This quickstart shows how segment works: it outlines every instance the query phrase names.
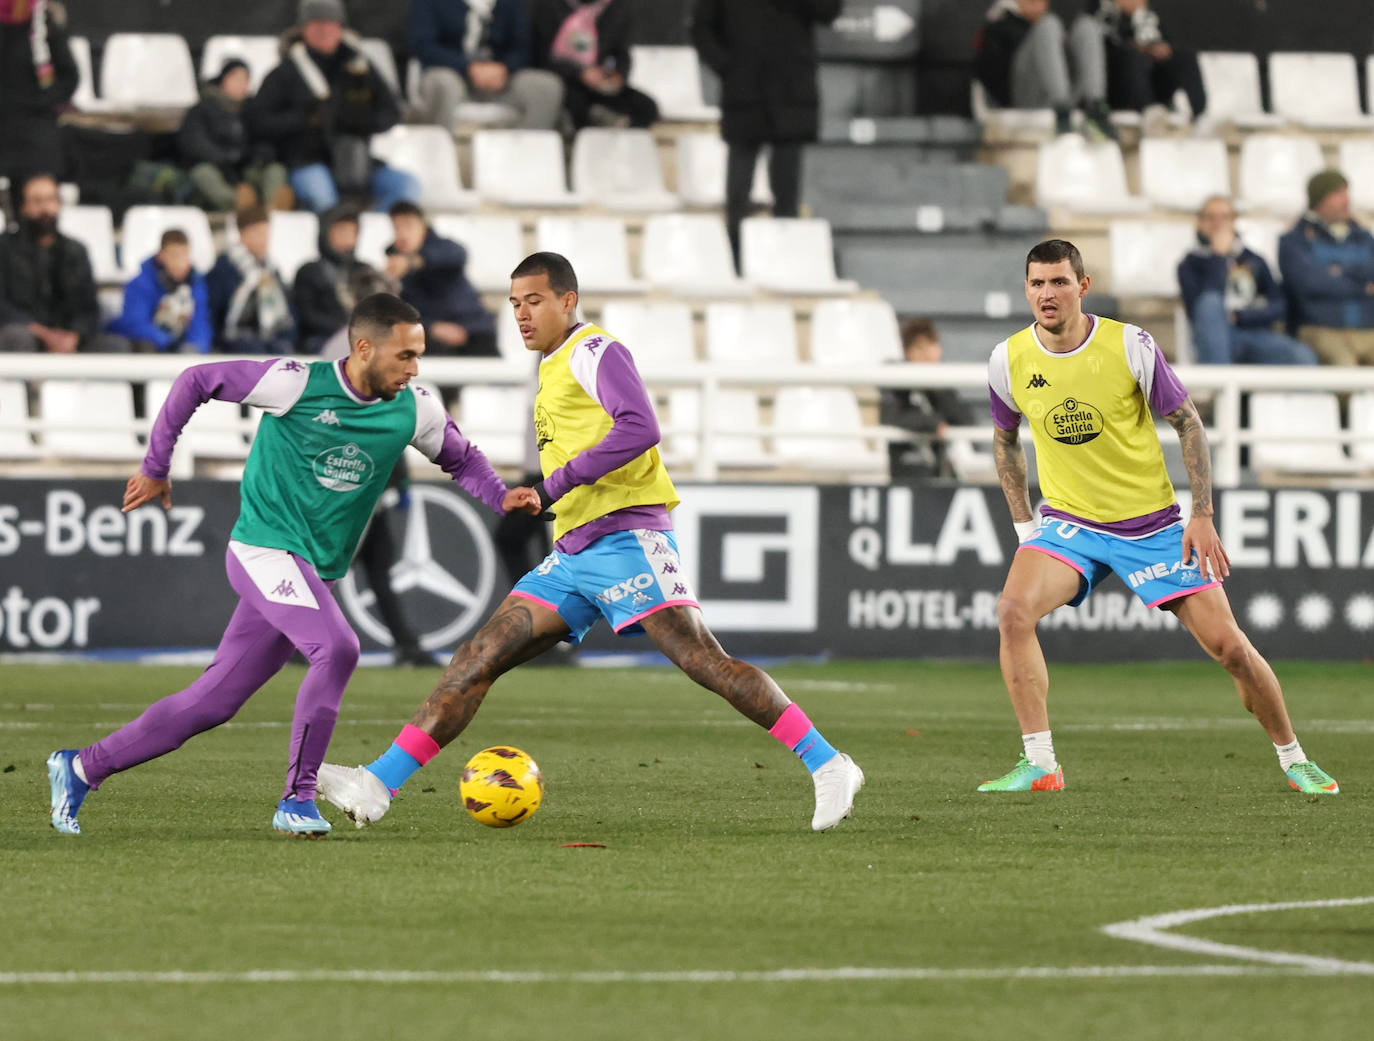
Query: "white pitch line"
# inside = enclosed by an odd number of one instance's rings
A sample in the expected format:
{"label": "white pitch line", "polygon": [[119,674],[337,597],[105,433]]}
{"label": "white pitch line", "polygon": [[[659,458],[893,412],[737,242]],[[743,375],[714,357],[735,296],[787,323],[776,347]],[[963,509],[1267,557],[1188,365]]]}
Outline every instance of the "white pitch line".
{"label": "white pitch line", "polygon": [[0,986],[123,984],[367,983],[380,984],[622,984],[803,983],[885,981],[993,981],[1006,980],[1339,975],[1331,970],[1316,971],[1300,967],[1267,967],[1227,964],[1208,964],[1188,966],[1151,965],[978,968],[867,967],[793,968],[770,970],[594,971],[573,972],[535,971],[316,970],[0,972]]}
{"label": "white pitch line", "polygon": [[1276,966],[1290,966],[1314,974],[1347,975],[1374,975],[1374,962],[1352,961],[1290,952],[1265,950],[1179,935],[1166,931],[1189,923],[1225,916],[1290,910],[1336,908],[1374,904],[1374,895],[1356,898],[1255,904],[1238,904],[1171,912],[1102,926],[1102,932],[1115,937],[1194,954],[1234,958]]}

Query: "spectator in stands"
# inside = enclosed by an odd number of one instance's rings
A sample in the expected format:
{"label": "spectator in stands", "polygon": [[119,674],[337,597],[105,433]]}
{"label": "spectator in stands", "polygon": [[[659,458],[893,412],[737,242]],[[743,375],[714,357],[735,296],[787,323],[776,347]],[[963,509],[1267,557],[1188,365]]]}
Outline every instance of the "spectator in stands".
{"label": "spectator in stands", "polygon": [[630,41],[633,30],[633,12],[628,0],[533,0],[531,7],[535,64],[558,74],[563,81],[564,105],[576,130],[590,125],[648,127],[658,120],[658,106],[652,97],[627,85],[630,66]]}
{"label": "spectator in stands", "polygon": [[341,0],[300,0],[298,26],[283,35],[281,63],[267,76],[255,97],[245,106],[245,120],[251,139],[269,142],[289,170],[289,182],[299,202],[319,214],[338,204],[341,195],[372,200],[382,213],[398,200],[419,198],[419,183],[413,175],[389,167],[370,157],[369,138],[394,126],[400,119],[399,103],[387,83],[367,59],[357,36],[344,30],[345,12]]}
{"label": "spectator in stands", "polygon": [[56,180],[51,174],[33,174],[18,187],[20,202],[17,226],[0,238],[0,350],[55,353],[127,351],[131,345],[123,337],[100,332],[97,290],[86,248],[82,243],[59,232],[60,199]]}
{"label": "spectator in stands", "polygon": [[229,58],[203,89],[201,101],[186,113],[177,136],[178,152],[203,205],[215,211],[226,212],[261,204],[284,210],[294,207],[294,197],[287,183],[286,168],[272,159],[272,149],[264,143],[253,144],[248,137],[242,111],[250,90],[249,68],[241,59]]}
{"label": "spectator in stands", "polygon": [[420,312],[425,328],[428,351],[431,355],[498,356],[494,316],[483,306],[479,293],[464,276],[468,252],[461,244],[440,236],[429,226],[421,209],[413,203],[401,202],[390,209],[395,241],[387,249],[386,274],[400,282],[400,296]]}
{"label": "spectator in stands", "polygon": [[990,98],[1000,106],[1022,109],[1053,108],[1058,135],[1072,132],[1071,115],[1076,104],[1082,107],[1087,128],[1099,137],[1118,139],[1106,101],[1106,73],[1102,33],[1095,19],[1084,12],[1077,17],[1066,34],[1064,23],[1049,10],[1049,0],[996,0],[989,9],[978,40],[974,71]]}
{"label": "spectator in stands", "polygon": [[722,78],[721,133],[728,146],[726,189],[727,230],[738,268],[740,224],[748,212],[756,162],[761,147],[769,145],[769,178],[776,217],[796,217],[799,211],[803,145],[817,138],[819,103],[814,27],[833,23],[843,5],[841,0],[790,0],[786,4],[761,0],[696,0],[692,21],[693,42],[703,62]]}
{"label": "spectator in stands", "polygon": [[[889,442],[890,475],[893,479],[952,475],[947,460],[949,426],[970,426],[973,422],[970,409],[954,390],[889,388],[881,391],[880,424],[899,427],[918,435],[909,440]],[[935,324],[929,318],[912,318],[903,323],[901,330],[905,362],[916,364],[939,364],[942,359],[942,347]]]}
{"label": "spectator in stands", "polygon": [[0,0],[0,177],[8,177],[15,209],[20,209],[19,189],[30,176],[43,171],[60,174],[64,170],[57,118],[78,87],[78,70],[69,45],[62,8],[40,0]]}
{"label": "spectator in stands", "polygon": [[421,110],[424,121],[449,128],[455,124],[458,105],[470,97],[477,101],[504,104],[517,110],[516,126],[531,129],[551,129],[556,126],[563,101],[563,83],[557,75],[545,69],[532,68],[532,38],[526,0],[411,0],[408,35],[410,52],[423,66],[420,80]]}
{"label": "spectator in stands", "polygon": [[159,251],[143,263],[139,274],[125,286],[122,312],[110,325],[110,331],[127,336],[138,351],[209,353],[213,341],[208,294],[204,277],[193,268],[188,237],[181,229],[168,229],[161,237]]}
{"label": "spectator in stands", "polygon": [[1110,108],[1143,111],[1155,104],[1172,109],[1174,93],[1181,89],[1186,95],[1198,130],[1209,126],[1202,118],[1206,108],[1206,94],[1196,53],[1173,44],[1158,15],[1149,5],[1149,0],[1087,0],[1089,10],[1096,9],[1096,16],[1102,28],[1106,44],[1107,96]]}
{"label": "spectator in stands", "polygon": [[1347,179],[1341,172],[1330,168],[1313,175],[1307,186],[1309,209],[1290,231],[1280,238],[1279,263],[1289,302],[1289,329],[1314,350],[1323,363],[1339,365],[1374,364],[1374,235],[1352,219]]}
{"label": "spectator in stands", "polygon": [[1287,307],[1284,293],[1263,258],[1245,246],[1235,231],[1236,212],[1230,200],[1222,195],[1207,199],[1197,213],[1197,247],[1184,257],[1177,269],[1182,298],[1191,325],[1197,361],[1204,364],[1317,364],[1317,357],[1308,346],[1273,328],[1286,319]]}
{"label": "spectator in stands", "polygon": [[[355,252],[359,234],[359,216],[352,207],[340,205],[321,217],[319,240],[319,258],[304,265],[298,270],[293,285],[293,298],[301,349],[311,354],[321,352],[326,342],[346,327],[348,316],[357,300],[376,292],[399,293],[399,286],[356,257]],[[372,276],[366,291],[359,293],[356,287],[360,275]],[[347,336],[341,345],[343,352],[348,352]]]}
{"label": "spectator in stands", "polygon": [[296,326],[288,294],[280,275],[269,259],[270,225],[266,208],[255,206],[238,212],[236,219],[240,239],[220,255],[205,279],[217,349],[230,353],[283,355],[296,353]]}

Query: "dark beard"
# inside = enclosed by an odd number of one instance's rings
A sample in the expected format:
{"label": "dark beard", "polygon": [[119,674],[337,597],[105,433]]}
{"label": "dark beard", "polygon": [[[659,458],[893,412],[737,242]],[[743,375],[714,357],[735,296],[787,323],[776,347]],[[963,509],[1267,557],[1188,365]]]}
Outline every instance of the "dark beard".
{"label": "dark beard", "polygon": [[21,216],[20,224],[33,239],[44,239],[57,233],[58,221],[55,216],[50,217],[46,216],[37,218]]}

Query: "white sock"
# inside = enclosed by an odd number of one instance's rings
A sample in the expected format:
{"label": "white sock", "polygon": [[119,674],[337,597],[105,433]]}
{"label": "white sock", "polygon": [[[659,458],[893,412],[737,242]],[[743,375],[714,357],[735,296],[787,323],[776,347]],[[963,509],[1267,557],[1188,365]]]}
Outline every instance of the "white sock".
{"label": "white sock", "polygon": [[1052,772],[1058,769],[1058,765],[1053,747],[1051,730],[1038,732],[1022,735],[1026,758],[1033,765]]}
{"label": "white sock", "polygon": [[1307,761],[1307,757],[1302,748],[1299,741],[1295,737],[1294,741],[1287,745],[1282,746],[1275,743],[1274,747],[1278,755],[1281,767],[1285,771],[1295,764]]}
{"label": "white sock", "polygon": [[72,763],[73,771],[84,784],[89,784],[80,755],[78,754],[73,757]]}

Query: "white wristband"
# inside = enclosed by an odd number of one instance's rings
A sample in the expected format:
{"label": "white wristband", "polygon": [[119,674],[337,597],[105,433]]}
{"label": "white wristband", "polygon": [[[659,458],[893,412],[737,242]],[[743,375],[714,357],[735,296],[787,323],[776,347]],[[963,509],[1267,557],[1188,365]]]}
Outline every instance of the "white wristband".
{"label": "white wristband", "polygon": [[1030,535],[1039,527],[1038,522],[1033,520],[1022,522],[1014,522],[1013,525],[1017,535],[1019,542],[1025,542]]}

